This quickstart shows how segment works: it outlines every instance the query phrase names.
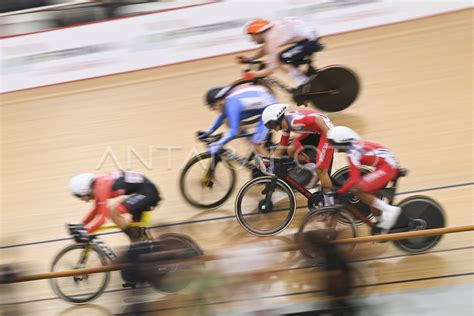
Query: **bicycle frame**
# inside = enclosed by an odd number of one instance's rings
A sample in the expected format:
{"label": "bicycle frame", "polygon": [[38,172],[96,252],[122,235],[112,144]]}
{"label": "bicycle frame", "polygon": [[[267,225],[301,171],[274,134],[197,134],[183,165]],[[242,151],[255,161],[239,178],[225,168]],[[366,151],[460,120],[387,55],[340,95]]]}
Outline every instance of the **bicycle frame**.
{"label": "bicycle frame", "polygon": [[[215,173],[215,169],[217,165],[221,159],[221,156],[230,161],[234,161],[246,168],[252,171],[252,170],[256,169],[256,165],[252,162],[256,155],[256,153],[253,149],[250,153],[246,158],[239,155],[231,151],[224,148],[218,155],[214,155],[208,170],[205,174],[206,179],[204,179],[205,181],[213,178]],[[253,134],[243,133],[239,135],[234,139],[241,138],[250,138]],[[267,141],[272,138],[270,133]]]}
{"label": "bicycle frame", "polygon": [[[266,76],[268,77],[263,77],[252,80],[238,80],[234,82],[231,86],[233,88],[239,85],[249,83],[256,83],[260,80],[264,81],[269,84],[275,86],[288,93],[293,95],[293,89],[287,86],[287,85],[275,78],[270,76]],[[339,93],[339,89],[333,89],[329,90],[316,92],[310,92],[303,94],[308,97],[320,95],[330,95]],[[245,71],[250,71],[254,65],[258,70],[265,69],[265,64],[261,61],[248,61],[243,63],[249,65],[249,68]],[[304,65],[308,65],[307,74],[311,78],[310,82],[314,77],[314,76],[318,74],[318,70],[311,65],[311,59],[306,63],[301,64]]]}
{"label": "bicycle frame", "polygon": [[[117,259],[117,256],[110,247],[107,246],[97,235],[93,235],[90,240],[86,247],[81,255],[80,259],[78,264],[80,265],[84,264],[87,260],[89,256],[91,247],[95,245],[103,252],[110,261]],[[146,238],[151,238],[146,227],[149,227],[151,223],[151,211],[147,211],[142,213],[141,217],[140,222],[134,222],[130,224],[130,226],[139,227],[145,228],[145,234]],[[119,227],[115,225],[110,225],[108,226],[103,226],[98,229],[97,232],[103,232],[115,229],[119,229]]]}

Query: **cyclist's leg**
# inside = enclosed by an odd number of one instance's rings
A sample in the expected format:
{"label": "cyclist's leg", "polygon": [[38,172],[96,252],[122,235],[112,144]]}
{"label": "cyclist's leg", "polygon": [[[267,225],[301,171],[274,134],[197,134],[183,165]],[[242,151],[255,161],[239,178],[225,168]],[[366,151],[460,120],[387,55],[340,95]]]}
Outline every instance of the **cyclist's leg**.
{"label": "cyclist's leg", "polygon": [[284,71],[294,78],[299,87],[308,81],[308,75],[310,76],[314,74],[312,71],[310,71],[305,75],[297,68],[302,65],[309,65],[311,70],[311,59],[314,53],[322,50],[324,46],[320,44],[318,39],[315,40],[306,40],[299,42],[292,46],[280,52],[280,60],[284,65],[288,65],[290,67],[281,67]]}
{"label": "cyclist's leg", "polygon": [[[131,196],[117,206],[117,210],[122,214],[126,211],[132,215],[132,222],[139,222],[143,212],[152,210],[158,203],[161,200],[158,192],[155,186],[151,182],[143,185],[143,190]],[[115,223],[130,237],[131,241],[135,241],[140,238],[142,233],[141,228],[137,227],[133,227],[129,225],[121,215],[119,221]]]}
{"label": "cyclist's leg", "polygon": [[[375,196],[372,192],[382,189],[392,180],[396,177],[399,170],[388,165],[384,165],[369,173],[363,176],[361,181],[355,188],[357,197],[359,197],[361,201],[368,205],[372,206],[372,211],[376,217],[387,215],[385,216],[392,215],[397,217],[400,212],[400,208],[388,204]],[[388,221],[391,222],[395,220],[391,219]]]}
{"label": "cyclist's leg", "polygon": [[[320,140],[318,146],[316,157],[317,164],[316,165],[316,169],[323,189],[323,193],[329,193],[332,189],[332,183],[331,179],[329,175],[329,169],[331,165],[334,153],[334,149],[329,143],[327,139],[324,135],[320,135]],[[334,204],[333,197],[328,195],[324,194],[325,205],[329,205]]]}
{"label": "cyclist's leg", "polygon": [[304,43],[309,42],[307,41],[296,43],[296,44],[280,52],[279,56],[281,64],[280,68],[287,74],[292,77],[297,86],[301,86],[307,82],[309,78],[301,71],[297,68],[301,65],[305,64],[304,57]]}

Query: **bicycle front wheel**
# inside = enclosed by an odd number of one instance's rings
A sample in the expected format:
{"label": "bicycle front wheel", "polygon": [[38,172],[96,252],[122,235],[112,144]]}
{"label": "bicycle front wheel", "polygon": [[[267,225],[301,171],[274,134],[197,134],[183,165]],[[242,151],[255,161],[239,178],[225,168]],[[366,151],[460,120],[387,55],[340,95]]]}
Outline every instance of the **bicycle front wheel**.
{"label": "bicycle front wheel", "polygon": [[296,209],[296,200],[293,192],[289,186],[285,182],[280,179],[276,179],[276,186],[268,203],[266,203],[266,190],[269,188],[273,178],[269,176],[262,176],[254,179],[248,182],[242,187],[238,193],[235,204],[235,210],[236,216],[241,226],[250,233],[259,236],[271,236],[279,233],[289,226],[295,215]]}
{"label": "bicycle front wheel", "polygon": [[[98,273],[67,277],[50,279],[50,285],[57,296],[68,302],[79,304],[89,302],[100,296],[107,286],[110,279],[110,271],[103,273]],[[53,261],[50,272],[55,272],[103,266],[108,263],[107,257],[97,246],[88,244],[73,244],[60,251]]]}
{"label": "bicycle front wheel", "polygon": [[[338,211],[329,207],[328,209],[315,211],[307,214],[304,218],[295,237],[295,241],[298,242],[303,234],[312,231],[324,231],[328,234],[327,238],[332,240],[352,238],[357,237],[357,226],[351,214],[347,211]],[[301,254],[305,257],[311,259],[316,259],[322,257],[317,249],[307,248],[301,248]],[[346,244],[338,246],[343,253],[350,254],[354,249],[356,244]]]}
{"label": "bicycle front wheel", "polygon": [[202,153],[192,158],[186,165],[181,172],[179,183],[180,187],[180,191],[186,201],[192,206],[203,209],[211,209],[216,208],[225,203],[232,193],[234,189],[236,181],[236,176],[235,171],[229,162],[221,157],[216,162],[214,177],[211,180],[210,175],[211,164],[213,163],[212,156],[208,153]]}

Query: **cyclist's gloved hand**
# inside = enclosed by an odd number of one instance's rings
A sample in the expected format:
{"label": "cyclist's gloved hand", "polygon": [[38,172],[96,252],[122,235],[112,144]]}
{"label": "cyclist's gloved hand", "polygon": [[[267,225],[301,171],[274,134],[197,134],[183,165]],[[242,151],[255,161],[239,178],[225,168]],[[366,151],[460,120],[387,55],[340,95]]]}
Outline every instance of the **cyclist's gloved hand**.
{"label": "cyclist's gloved hand", "polygon": [[75,227],[74,231],[73,236],[76,242],[81,243],[85,243],[89,242],[90,238],[90,236],[87,230],[84,226],[83,224],[79,224]]}
{"label": "cyclist's gloved hand", "polygon": [[222,148],[220,144],[214,144],[208,147],[208,152],[212,155],[216,155],[221,149]]}
{"label": "cyclist's gloved hand", "polygon": [[196,135],[198,139],[203,139],[209,136],[209,133],[206,131],[198,131],[197,130]]}
{"label": "cyclist's gloved hand", "polygon": [[275,160],[273,159],[271,159],[265,163],[266,167],[267,167],[266,171],[269,173],[274,174],[275,166]]}
{"label": "cyclist's gloved hand", "polygon": [[242,76],[244,80],[246,80],[250,81],[255,79],[256,77],[255,73],[251,72],[244,72]]}
{"label": "cyclist's gloved hand", "polygon": [[250,60],[244,56],[237,56],[236,59],[238,63],[244,63]]}

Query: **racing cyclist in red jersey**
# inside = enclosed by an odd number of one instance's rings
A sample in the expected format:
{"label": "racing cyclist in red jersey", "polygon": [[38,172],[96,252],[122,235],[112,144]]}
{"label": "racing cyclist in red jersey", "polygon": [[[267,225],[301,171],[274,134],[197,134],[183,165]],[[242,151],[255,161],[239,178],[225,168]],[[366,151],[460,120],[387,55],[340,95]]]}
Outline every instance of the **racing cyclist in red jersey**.
{"label": "racing cyclist in red jersey", "polygon": [[[381,145],[371,142],[361,140],[360,136],[350,128],[343,126],[338,126],[333,128],[328,132],[327,137],[333,146],[340,151],[345,152],[350,166],[350,173],[349,178],[337,192],[344,193],[350,190],[354,192],[360,199],[364,203],[373,207],[372,211],[378,220],[377,226],[386,231],[390,230],[396,223],[402,208],[390,205],[379,199],[373,193],[384,188],[388,183],[396,178],[399,172],[400,166],[394,155],[388,149]],[[360,165],[370,166],[374,168],[373,171],[361,177]]]}
{"label": "racing cyclist in red jersey", "polygon": [[[108,217],[121,229],[128,235],[132,242],[136,241],[141,237],[141,232],[140,228],[130,226],[129,223],[122,215],[128,213],[132,214],[132,221],[136,222],[140,221],[142,212],[150,211],[156,206],[161,199],[156,186],[143,175],[139,172],[118,170],[101,176],[97,176],[92,173],[86,173],[77,175],[70,180],[69,187],[72,194],[82,200],[87,202],[91,200],[95,200],[95,205],[93,209],[81,224],[89,227],[77,229],[80,236],[80,240],[87,241],[89,237],[88,234],[92,233],[103,225]],[[123,195],[128,195],[130,196],[118,204],[111,207],[107,204],[108,200]]]}
{"label": "racing cyclist in red jersey", "polygon": [[[323,114],[310,109],[296,110],[285,113],[289,106],[285,104],[275,104],[267,107],[262,114],[262,120],[267,128],[277,131],[281,130],[282,134],[279,145],[273,154],[273,157],[280,157],[287,152],[292,157],[299,161],[303,161],[307,163],[311,162],[311,158],[303,151],[304,147],[309,146],[317,146],[316,155],[316,171],[322,186],[325,206],[334,204],[333,196],[325,193],[331,192],[332,182],[329,176],[329,169],[332,161],[334,150],[330,145],[326,137],[327,132],[334,126],[329,118]],[[292,141],[288,147],[290,134],[293,131],[302,134]]]}

